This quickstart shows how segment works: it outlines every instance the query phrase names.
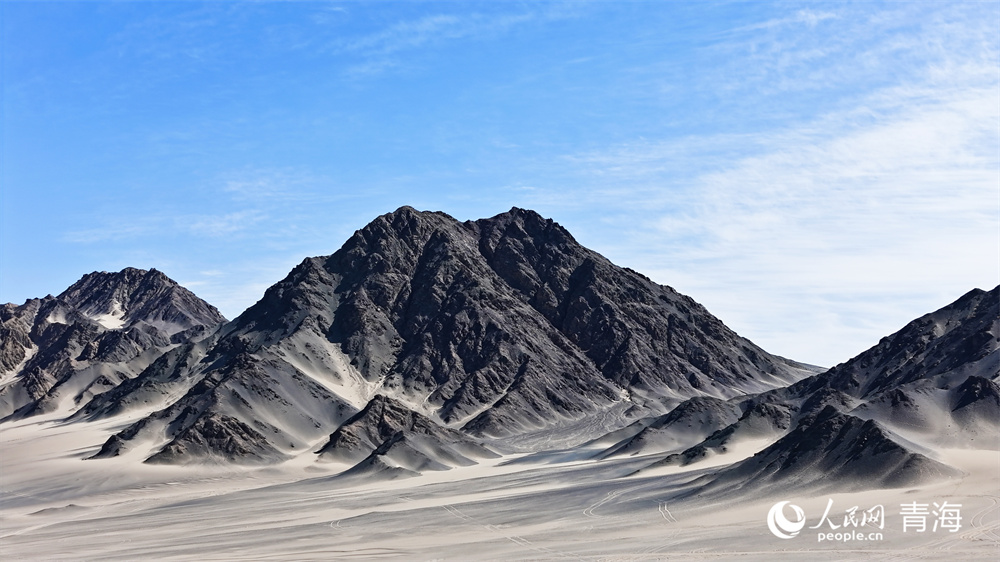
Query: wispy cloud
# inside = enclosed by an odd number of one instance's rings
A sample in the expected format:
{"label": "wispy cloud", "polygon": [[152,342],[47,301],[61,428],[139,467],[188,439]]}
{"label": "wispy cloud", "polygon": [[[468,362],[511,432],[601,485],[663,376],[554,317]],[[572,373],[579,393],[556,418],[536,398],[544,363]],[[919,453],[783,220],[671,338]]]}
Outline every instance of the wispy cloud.
{"label": "wispy cloud", "polygon": [[768,20],[763,22],[741,27],[735,31],[750,31],[779,28],[788,26],[803,25],[809,28],[813,28],[818,24],[826,20],[837,19],[840,17],[835,13],[826,11],[820,11],[806,9],[798,11],[790,16]]}
{"label": "wispy cloud", "polygon": [[[845,60],[863,61],[871,52],[886,54],[877,68],[900,64],[900,75],[884,84],[874,79],[825,113],[750,134],[693,135],[686,138],[640,139],[566,157],[566,162],[577,167],[592,187],[564,207],[583,199],[605,208],[604,253],[696,297],[738,330],[771,351],[798,350],[801,359],[830,364],[849,358],[916,316],[946,304],[974,286],[989,289],[1000,281],[1000,68],[996,68],[997,40],[981,34],[982,25],[963,20],[963,25],[940,25],[919,36],[891,36],[815,69],[820,73],[835,72]],[[781,48],[764,58],[785,79],[795,74],[780,69]]]}
{"label": "wispy cloud", "polygon": [[109,45],[119,57],[160,60],[173,58],[188,59],[194,62],[214,59],[226,50],[226,42],[222,36],[232,32],[226,25],[241,8],[236,5],[214,4],[193,4],[179,9],[167,6],[160,6],[146,17],[132,21],[109,38]]}
{"label": "wispy cloud", "polygon": [[257,210],[248,210],[220,215],[197,215],[178,218],[177,223],[178,227],[185,229],[196,235],[214,237],[225,236],[249,229],[267,218],[266,214]]}
{"label": "wispy cloud", "polygon": [[[764,154],[740,159],[724,169],[695,177],[680,191],[623,190],[605,202],[614,209],[634,208],[636,196],[661,212],[639,212],[640,219],[621,226],[630,246],[615,249],[619,257],[703,299],[729,322],[753,333],[754,340],[778,352],[785,346],[811,350],[815,361],[831,363],[848,357],[831,354],[828,340],[860,351],[917,314],[942,305],[977,284],[989,288],[1000,280],[1000,212],[997,187],[1000,183],[998,89],[989,87],[951,92],[952,96],[918,102],[927,92],[916,91],[901,99],[909,108],[860,127],[843,129],[844,114],[770,137]],[[669,148],[654,146],[641,149],[630,160],[650,176],[666,172],[651,154]],[[628,161],[628,151],[619,149],[608,158],[614,163]],[[839,121],[842,127],[832,131],[826,128]],[[608,169],[618,174],[616,163]]]}
{"label": "wispy cloud", "polygon": [[69,231],[62,236],[63,240],[70,243],[87,244],[117,240],[128,239],[146,235],[154,229],[151,225],[134,223],[124,224],[118,221],[108,221],[103,226]]}
{"label": "wispy cloud", "polygon": [[407,49],[422,46],[430,42],[464,37],[473,34],[476,26],[470,16],[442,15],[425,16],[416,20],[396,23],[379,32],[345,41],[340,47],[340,51],[384,55]]}
{"label": "wispy cloud", "polygon": [[[825,3],[743,4],[738,11],[698,4],[644,3],[555,3],[309,4],[158,4],[121,19],[123,27],[98,45],[98,56],[72,64],[102,112],[74,100],[66,119],[32,121],[79,123],[82,137],[121,143],[102,149],[134,177],[157,177],[147,190],[119,180],[119,192],[91,198],[105,203],[101,210],[81,209],[64,240],[97,254],[114,254],[135,238],[186,260],[200,252],[202,261],[184,274],[232,311],[306,255],[328,254],[367,219],[406,202],[472,219],[518,205],[559,219],[584,244],[697,298],[727,322],[768,349],[824,364],[844,359],[905,322],[968,289],[997,279],[1000,70],[995,3]],[[78,166],[62,176],[79,189],[113,171]],[[467,87],[455,88],[449,69],[476,67]],[[406,91],[395,81],[368,78],[406,72]],[[271,256],[273,269],[239,268]],[[87,154],[82,145],[59,145],[65,154]],[[57,91],[36,85],[18,96]],[[49,84],[73,83],[52,72]],[[228,289],[246,281],[246,292]]]}
{"label": "wispy cloud", "polygon": [[229,178],[223,180],[222,191],[237,201],[252,201],[257,202],[266,201],[272,204],[277,201],[300,201],[311,197],[317,185],[327,181],[312,174],[292,169],[253,169],[231,173]]}
{"label": "wispy cloud", "polygon": [[67,242],[78,244],[97,244],[155,236],[164,239],[174,238],[178,236],[192,236],[198,238],[217,238],[252,229],[268,218],[267,214],[259,210],[250,209],[241,211],[218,214],[145,214],[125,220],[117,219],[105,219],[96,227],[69,231],[63,235],[62,239]]}
{"label": "wispy cloud", "polygon": [[236,204],[263,212],[282,206],[302,210],[306,205],[327,204],[368,197],[373,189],[360,190],[346,187],[334,178],[307,170],[291,167],[283,168],[252,168],[229,171],[218,180],[221,192]]}
{"label": "wispy cloud", "polygon": [[533,23],[541,23],[566,17],[572,13],[555,5],[543,9],[535,9],[511,13],[506,12],[492,13],[443,13],[428,15],[410,20],[397,21],[379,30],[363,35],[341,39],[331,44],[327,49],[333,53],[359,56],[364,60],[351,66],[346,70],[347,75],[360,76],[373,75],[402,66],[398,59],[404,52],[431,47],[458,40],[484,40],[498,37],[517,27]]}
{"label": "wispy cloud", "polygon": [[863,127],[831,134],[811,128],[774,137],[769,153],[740,160],[727,169],[699,176],[687,191],[696,203],[695,215],[682,221],[673,216],[659,220],[658,230],[675,235],[696,236],[704,243],[693,251],[732,263],[769,254],[777,263],[767,264],[771,271],[782,270],[800,283],[810,278],[809,286],[842,287],[847,275],[870,289],[875,278],[887,288],[899,285],[901,275],[926,278],[947,273],[939,271],[905,271],[879,276],[811,271],[781,264],[785,258],[807,259],[809,253],[825,253],[824,260],[837,255],[855,262],[873,260],[865,267],[872,272],[881,263],[948,246],[979,248],[985,257],[998,255],[987,250],[996,246],[997,213],[998,149],[996,134],[1000,121],[995,89],[968,91],[951,99],[916,106],[902,114]]}
{"label": "wispy cloud", "polygon": [[341,21],[349,11],[346,7],[334,5],[325,4],[318,7],[316,11],[311,14],[310,18],[314,23],[322,25],[327,25],[331,23]]}

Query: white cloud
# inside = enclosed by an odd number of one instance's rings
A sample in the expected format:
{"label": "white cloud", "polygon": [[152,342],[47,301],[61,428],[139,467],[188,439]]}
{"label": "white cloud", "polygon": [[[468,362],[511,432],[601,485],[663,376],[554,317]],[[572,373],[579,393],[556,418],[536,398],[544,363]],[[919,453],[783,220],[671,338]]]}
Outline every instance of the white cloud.
{"label": "white cloud", "polygon": [[424,16],[416,19],[399,21],[373,33],[339,40],[330,45],[327,49],[335,53],[358,55],[364,60],[348,67],[345,74],[352,77],[363,77],[380,74],[385,71],[402,67],[399,59],[405,52],[437,45],[450,41],[461,40],[481,40],[493,38],[508,32],[513,28],[534,22],[542,22],[565,18],[571,15],[572,10],[558,5],[552,5],[542,9],[535,9],[514,13],[442,13]]}
{"label": "white cloud", "polygon": [[778,28],[793,25],[803,24],[807,27],[812,28],[824,20],[839,19],[838,15],[832,12],[828,12],[809,10],[799,10],[793,15],[786,17],[773,19],[763,22],[739,28],[737,31],[748,31]]}
{"label": "white cloud", "polygon": [[356,52],[363,52],[371,54],[388,54],[404,49],[418,47],[432,41],[466,36],[473,33],[477,27],[469,17],[440,14],[422,17],[416,20],[399,22],[388,27],[382,31],[348,41],[341,46],[341,51]]}
{"label": "white cloud", "polygon": [[171,237],[181,234],[189,234],[198,237],[209,237],[213,238],[233,234],[250,229],[268,218],[264,212],[251,209],[223,214],[187,214],[183,215],[147,214],[126,221],[110,219],[103,220],[103,225],[92,228],[70,231],[63,235],[63,241],[79,244],[97,244],[146,237]]}
{"label": "white cloud", "polygon": [[988,289],[1000,282],[1000,69],[974,52],[938,60],[906,80],[856,96],[841,109],[780,129],[755,133],[695,136],[681,139],[642,139],[566,158],[594,187],[565,207],[584,201],[604,208],[608,226],[593,238],[612,241],[596,247],[617,262],[628,265],[694,296],[728,324],[771,351],[822,364],[834,364],[866,349],[913,318],[945,305],[973,287]]}
{"label": "white cloud", "polygon": [[998,159],[1000,119],[996,87],[949,92],[950,98],[919,102],[919,92],[900,100],[907,108],[861,127],[826,129],[845,116],[829,116],[812,125],[769,138],[769,151],[739,160],[725,169],[695,177],[681,197],[683,213],[670,209],[649,223],[651,231],[633,231],[631,242],[644,251],[634,253],[629,262],[641,262],[659,280],[683,288],[769,350],[800,349],[816,362],[834,363],[862,350],[916,316],[943,305],[975,286],[988,289],[1000,281],[1000,163]]}
{"label": "white cloud", "polygon": [[187,230],[196,235],[214,237],[230,235],[250,228],[268,217],[263,212],[255,210],[247,210],[221,215],[196,215],[179,218],[177,222],[178,226]]}
{"label": "white cloud", "polygon": [[228,179],[223,180],[222,191],[230,195],[234,200],[241,201],[266,202],[273,204],[277,201],[302,201],[312,199],[315,195],[314,190],[315,186],[328,182],[325,178],[294,169],[251,169],[232,173]]}
{"label": "white cloud", "polygon": [[147,224],[129,224],[112,221],[108,221],[106,225],[99,227],[70,231],[63,235],[63,240],[70,243],[89,244],[93,243],[132,238],[148,234],[153,228]]}

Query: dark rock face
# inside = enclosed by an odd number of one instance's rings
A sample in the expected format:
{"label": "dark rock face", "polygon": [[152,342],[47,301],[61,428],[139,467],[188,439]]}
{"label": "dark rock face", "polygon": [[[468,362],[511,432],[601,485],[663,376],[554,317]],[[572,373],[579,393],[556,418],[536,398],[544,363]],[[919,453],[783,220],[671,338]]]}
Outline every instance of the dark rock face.
{"label": "dark rock face", "polygon": [[730,400],[744,412],[738,421],[716,432],[694,447],[666,456],[649,466],[693,464],[707,457],[710,452],[723,452],[726,445],[742,435],[776,435],[781,437],[760,453],[721,472],[718,476],[706,477],[698,494],[737,487],[765,492],[786,487],[853,487],[858,489],[902,486],[929,479],[956,475],[956,471],[913,450],[909,440],[952,447],[1000,448],[1000,361],[1000,287],[990,291],[974,290],[944,308],[913,321],[866,352],[827,371],[786,387],[746,398]]}
{"label": "dark rock face", "polygon": [[[327,432],[327,428],[338,426],[356,410],[351,405],[309,376],[272,360],[241,352],[221,368],[212,370],[211,354],[207,366],[200,363],[196,367],[197,376],[188,376],[188,382],[196,381],[180,399],[136,422],[110,438],[94,458],[114,457],[140,444],[161,439],[165,435],[170,440],[145,461],[150,463],[233,462],[254,464],[280,462],[305,449]],[[208,368],[207,372],[197,372],[197,367]],[[144,387],[135,387],[132,396]],[[156,372],[150,375],[155,383]]]}
{"label": "dark rock face", "polygon": [[967,408],[980,406],[991,409],[995,407],[1000,409],[1000,388],[997,383],[991,380],[976,376],[970,376],[956,390],[954,404],[952,411],[960,411]]}
{"label": "dark rock face", "polygon": [[280,453],[270,446],[262,434],[237,419],[223,415],[215,413],[199,418],[191,425],[180,432],[178,436],[145,462],[154,464],[161,463],[173,464],[191,459],[201,460],[214,455],[220,455],[224,460],[252,464],[272,462],[276,457],[280,459]]}
{"label": "dark rock face", "polygon": [[602,454],[602,458],[620,455],[632,455],[674,450],[696,444],[710,435],[740,420],[741,411],[737,403],[710,397],[695,397],[682,403],[668,413],[642,422],[646,426],[635,435],[617,443]]}
{"label": "dark rock face", "polygon": [[[251,427],[256,419],[278,426],[284,406],[271,400],[268,385],[239,396],[255,405],[252,413],[235,397],[220,394],[208,404],[196,395],[206,389],[200,381],[221,380],[237,361],[254,361],[288,393],[293,404],[315,384],[343,400],[337,403],[346,416],[366,408],[377,393],[389,397],[433,423],[476,436],[499,438],[575,423],[624,403],[640,409],[643,397],[676,402],[694,396],[732,397],[782,386],[816,371],[767,353],[729,330],[694,301],[583,248],[560,226],[529,211],[515,209],[492,218],[461,223],[442,213],[421,212],[405,207],[371,221],[331,256],[308,258],[267,291],[261,300],[219,331],[212,344],[185,357],[172,354],[114,392],[113,400],[137,403],[165,394],[165,384],[188,390],[184,398],[150,416],[177,438],[200,416],[228,415]],[[297,429],[293,440],[280,432],[260,431],[274,450],[289,454],[289,442],[301,448],[313,432]],[[343,418],[316,413],[309,416],[326,436],[337,429]],[[389,449],[408,447],[426,453],[421,437],[407,433]],[[105,415],[116,410],[109,397],[87,406],[88,415]],[[363,448],[366,456],[392,436],[381,435]],[[190,405],[193,417],[179,416]],[[399,468],[390,458],[378,460]]]}
{"label": "dark rock face", "polygon": [[494,458],[499,456],[458,431],[444,427],[421,415],[410,410],[402,403],[377,394],[365,408],[338,428],[318,453],[322,459],[362,464],[366,467],[374,457],[382,457],[379,462],[417,472],[425,470],[442,470],[457,466],[476,464],[473,459]]}
{"label": "dark rock face", "polygon": [[994,380],[1000,372],[1000,286],[990,291],[975,289],[944,308],[916,319],[897,332],[881,340],[877,345],[858,356],[819,375],[805,379],[791,388],[798,393],[811,392],[823,387],[833,388],[854,397],[865,398],[923,379],[932,379],[953,373],[962,372],[962,378],[975,374]]}
{"label": "dark rock face", "polygon": [[20,307],[11,303],[5,304],[0,308],[0,371],[7,373],[18,367],[27,357],[28,352],[34,345],[30,338],[35,318],[43,301],[39,299],[31,299]]}
{"label": "dark rock face", "polygon": [[901,445],[877,422],[839,413],[834,407],[828,406],[813,418],[803,420],[796,428],[770,446],[755,455],[724,470],[706,487],[707,491],[734,486],[786,491],[793,488],[818,486],[841,490],[902,487],[936,479],[959,476],[960,472]]}
{"label": "dark rock face", "polygon": [[499,436],[542,427],[559,418],[576,419],[618,400],[623,389],[685,398],[701,394],[727,397],[786,384],[807,373],[799,366],[770,355],[730,331],[695,302],[626,269],[619,268],[577,243],[562,227],[531,212],[517,209],[489,219],[460,223],[441,213],[422,213],[406,208],[374,220],[322,265],[339,283],[335,291],[341,298],[328,335],[343,346],[365,378],[411,396],[425,396],[444,423],[462,423],[472,433]]}
{"label": "dark rock face", "polygon": [[993,397],[1000,373],[1000,286],[990,291],[973,290],[946,307],[916,319],[897,332],[883,339],[871,349],[823,374],[808,378],[790,387],[791,395],[813,396],[834,391],[851,397],[861,404],[850,411],[859,417],[876,419],[901,434],[952,446],[985,446],[984,438],[1000,430],[1000,401]]}
{"label": "dark rock face", "polygon": [[955,390],[951,398],[952,408],[952,416],[962,427],[976,427],[985,429],[984,433],[986,438],[984,445],[1000,448],[1000,432],[995,431],[990,435],[990,429],[1000,428],[1000,386],[995,381],[976,376],[970,376]]}
{"label": "dark rock face", "polygon": [[116,273],[98,272],[88,274],[56,298],[88,317],[95,318],[105,315],[118,316],[124,328],[141,323],[157,327],[169,335],[198,326],[214,326],[225,322],[225,318],[215,308],[155,269],[147,270],[128,268]]}
{"label": "dark rock face", "polygon": [[192,339],[221,325],[225,320],[218,311],[158,271],[128,268],[116,273],[89,273],[57,297],[30,300],[20,306],[5,304],[0,311],[0,369],[5,373],[14,372],[15,381],[0,390],[0,418],[27,416],[56,409],[66,399],[78,406],[135,375],[175,343],[174,338]]}
{"label": "dark rock face", "polygon": [[474,222],[481,254],[490,266],[527,303],[588,356],[604,377],[621,387],[648,389],[684,397],[702,394],[730,397],[748,391],[784,385],[798,377],[788,369],[789,362],[772,356],[734,333],[695,301],[626,268],[617,267],[603,257],[579,245],[565,229],[531,211],[515,209],[505,214]]}
{"label": "dark rock face", "polygon": [[187,389],[193,382],[187,374],[205,355],[209,346],[218,340],[216,335],[200,333],[189,342],[171,349],[159,357],[135,377],[124,381],[105,392],[96,395],[71,417],[75,419],[99,419],[113,416],[127,411],[132,408],[161,403],[171,396]]}

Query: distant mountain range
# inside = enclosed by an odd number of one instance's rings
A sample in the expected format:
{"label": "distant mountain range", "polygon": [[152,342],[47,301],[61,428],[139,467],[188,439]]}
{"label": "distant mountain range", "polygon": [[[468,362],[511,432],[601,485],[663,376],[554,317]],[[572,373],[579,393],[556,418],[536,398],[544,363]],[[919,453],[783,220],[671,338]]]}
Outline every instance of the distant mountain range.
{"label": "distant mountain range", "polygon": [[933,458],[935,448],[1000,448],[1000,286],[991,291],[973,290],[948,306],[913,321],[858,356],[823,373],[813,375],[787,387],[728,401],[690,399],[667,415],[636,423],[643,428],[608,451],[608,455],[674,449],[679,435],[690,436],[691,430],[677,428],[681,412],[714,413],[719,421],[699,425],[704,440],[678,453],[670,453],[650,466],[695,463],[742,440],[769,436],[777,440],[754,456],[707,479],[707,490],[757,487],[786,489],[790,486],[867,487],[898,487],[956,472]]}
{"label": "distant mountain range", "polygon": [[148,463],[277,463],[306,453],[322,463],[341,462],[350,474],[396,477],[466,465],[507,452],[601,445],[591,458],[647,455],[652,466],[696,463],[748,438],[770,443],[756,455],[703,479],[699,494],[736,486],[817,485],[818,476],[877,488],[953,473],[919,444],[994,447],[1000,424],[1000,308],[997,291],[972,291],[948,307],[920,318],[859,356],[828,371],[772,355],[732,331],[692,299],[584,248],[559,224],[518,208],[488,219],[460,222],[447,215],[404,207],[369,223],[332,255],[306,259],[235,320],[227,322],[218,311],[154,269],[89,274],[60,295],[0,308],[0,421],[11,421],[42,413],[64,412],[68,422],[81,423],[127,415],[134,421],[107,439],[93,459],[129,454]]}

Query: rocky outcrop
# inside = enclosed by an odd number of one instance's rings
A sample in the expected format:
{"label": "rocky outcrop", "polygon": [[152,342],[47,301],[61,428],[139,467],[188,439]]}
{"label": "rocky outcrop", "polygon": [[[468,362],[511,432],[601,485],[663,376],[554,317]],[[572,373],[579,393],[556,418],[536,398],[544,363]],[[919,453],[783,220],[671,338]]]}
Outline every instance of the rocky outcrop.
{"label": "rocky outcrop", "polygon": [[[581,439],[596,436],[585,420],[615,407],[642,411],[647,400],[657,404],[700,396],[727,398],[782,386],[816,370],[768,354],[731,331],[691,299],[611,262],[578,244],[561,226],[530,211],[516,209],[486,220],[460,222],[442,213],[420,212],[407,207],[375,219],[330,256],[306,259],[266,292],[261,300],[219,331],[204,349],[174,353],[85,410],[95,416],[117,411],[116,403],[134,403],[188,388],[183,398],[151,416],[153,426],[168,428],[168,437],[179,438],[201,416],[227,415],[251,427],[262,419],[279,428],[281,417],[269,391],[239,391],[240,398],[255,404],[251,414],[234,395],[221,394],[202,382],[226,379],[236,362],[253,362],[295,396],[311,395],[313,382],[339,399],[343,412],[370,411],[374,395],[393,400],[453,439],[453,431],[494,440],[579,423]],[[355,463],[383,448],[379,462],[394,467],[421,465],[415,452],[440,460],[441,452],[427,450],[426,432],[379,435],[350,458]],[[293,440],[281,430],[260,432],[271,448],[288,455],[290,444],[301,447],[314,432],[296,431]],[[337,434],[341,418],[310,414],[318,432],[334,433],[334,445],[349,435],[350,424]],[[206,402],[196,394],[209,387],[215,398]]]}
{"label": "rocky outcrop", "polygon": [[391,466],[400,467],[416,472],[427,470],[443,470],[457,466],[468,466],[483,458],[496,458],[497,454],[458,431],[444,427],[409,409],[405,405],[384,396],[376,395],[364,409],[346,422],[331,435],[329,441],[317,452],[322,460],[359,463],[363,466],[371,465],[374,457],[381,457],[378,462]]}
{"label": "rocky outcrop", "polygon": [[19,306],[7,304],[0,308],[0,370],[12,374],[11,382],[0,389],[0,418],[29,416],[65,406],[73,410],[135,375],[178,342],[193,340],[221,325],[225,320],[218,311],[158,271],[128,268],[116,273],[101,272],[88,274],[57,297],[30,300]]}
{"label": "rocky outcrop", "polygon": [[839,413],[833,406],[828,406],[814,417],[804,420],[792,431],[754,456],[725,469],[711,480],[702,491],[709,492],[735,488],[787,492],[792,489],[810,488],[843,491],[901,487],[961,475],[960,471],[933,460],[903,445],[877,422]]}
{"label": "rocky outcrop", "polygon": [[[208,369],[180,399],[136,422],[109,438],[95,458],[116,456],[138,447],[143,457],[150,463],[232,462],[257,464],[278,462],[306,450],[332,427],[336,427],[357,411],[336,394],[305,373],[248,353],[240,353],[217,369]],[[214,364],[209,356],[208,365]],[[147,449],[152,444],[158,448]]]}
{"label": "rocky outcrop", "polygon": [[704,478],[698,494],[741,486],[749,490],[778,490],[785,486],[853,488],[895,487],[955,475],[956,471],[920,453],[920,446],[936,446],[998,449],[1000,442],[1000,389],[996,382],[1000,375],[1000,287],[989,291],[974,290],[944,308],[913,321],[866,352],[826,372],[806,378],[791,386],[732,401],[743,413],[739,420],[711,435],[697,445],[662,457],[648,467],[694,464],[726,450],[727,446],[743,437],[768,437],[776,440],[764,450],[714,476]]}
{"label": "rocky outcrop", "polygon": [[696,397],[683,402],[667,414],[634,423],[644,426],[638,433],[618,442],[601,454],[601,458],[623,455],[647,454],[675,450],[696,444],[705,438],[737,421],[740,417],[741,411],[737,403],[710,397]]}

